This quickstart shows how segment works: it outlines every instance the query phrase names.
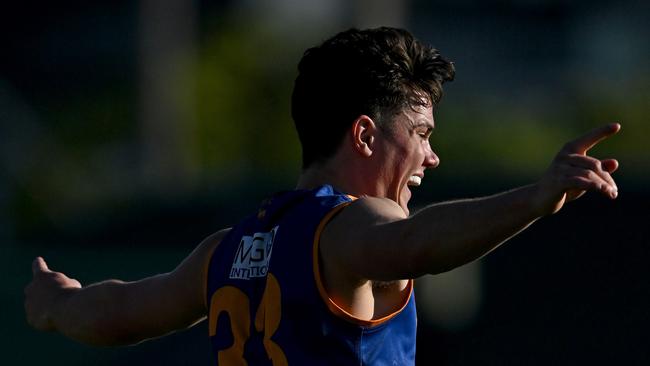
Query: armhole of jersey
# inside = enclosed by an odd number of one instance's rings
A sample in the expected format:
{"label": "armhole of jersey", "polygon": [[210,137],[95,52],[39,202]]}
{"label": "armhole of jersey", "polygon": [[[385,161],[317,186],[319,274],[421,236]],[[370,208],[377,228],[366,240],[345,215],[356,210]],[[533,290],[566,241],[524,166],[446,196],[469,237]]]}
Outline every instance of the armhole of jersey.
{"label": "armhole of jersey", "polygon": [[351,314],[342,308],[331,299],[325,288],[320,271],[319,252],[320,236],[327,223],[338,213],[345,207],[346,207],[354,201],[350,201],[341,204],[335,207],[325,215],[319,224],[315,233],[312,253],[314,278],[321,298],[325,303],[331,313],[340,318],[357,325],[369,327],[374,327],[383,324],[397,315],[406,307],[411,298],[413,290],[413,279],[408,280],[407,289],[407,296],[405,296],[402,304],[397,310],[381,318],[368,320],[361,319]]}

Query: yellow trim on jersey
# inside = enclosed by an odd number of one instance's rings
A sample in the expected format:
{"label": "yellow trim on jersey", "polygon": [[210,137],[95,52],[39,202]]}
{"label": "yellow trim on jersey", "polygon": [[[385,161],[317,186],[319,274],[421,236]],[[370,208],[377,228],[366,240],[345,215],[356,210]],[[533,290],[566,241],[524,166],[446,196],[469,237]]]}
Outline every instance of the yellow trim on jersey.
{"label": "yellow trim on jersey", "polygon": [[[345,207],[352,203],[352,201],[338,205],[328,212],[319,224],[315,233],[313,248],[313,268],[315,281],[321,297],[331,312],[335,315],[345,320],[358,325],[374,327],[386,322],[400,313],[407,305],[410,300],[413,289],[413,280],[409,280],[407,285],[408,289],[408,296],[406,296],[403,304],[395,311],[385,316],[378,319],[373,319],[367,320],[359,318],[351,314],[338,305],[329,295],[326,290],[321,277],[319,258],[319,251],[320,237],[327,223],[338,213]],[[350,196],[353,200],[357,197]]]}

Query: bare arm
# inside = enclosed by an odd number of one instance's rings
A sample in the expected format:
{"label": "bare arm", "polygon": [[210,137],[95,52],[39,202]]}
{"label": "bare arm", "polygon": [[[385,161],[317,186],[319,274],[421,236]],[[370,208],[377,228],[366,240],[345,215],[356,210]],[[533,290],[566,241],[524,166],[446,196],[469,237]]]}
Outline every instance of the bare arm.
{"label": "bare arm", "polygon": [[37,258],[33,264],[34,280],[25,288],[25,308],[28,322],[38,330],[58,331],[66,336],[86,344],[99,345],[121,345],[134,344],[147,339],[192,326],[204,318],[206,314],[204,295],[205,287],[205,271],[207,258],[228,231],[223,230],[207,238],[173,271],[132,282],[109,280],[85,286],[61,273],[51,271],[41,257]]}
{"label": "bare arm", "polygon": [[617,197],[617,188],[610,174],[617,169],[618,163],[614,159],[598,160],[586,155],[587,151],[600,141],[618,132],[620,125],[613,124],[595,130],[567,144],[558,154],[541,180],[537,183],[488,197],[448,202],[429,206],[407,219],[398,204],[386,199],[364,198],[353,204],[332,221],[323,234],[321,250],[326,270],[330,271],[327,277],[363,280],[392,280],[418,277],[423,274],[444,272],[481,257],[543,216],[555,213],[567,202],[578,198],[588,190],[598,191],[613,199]]}

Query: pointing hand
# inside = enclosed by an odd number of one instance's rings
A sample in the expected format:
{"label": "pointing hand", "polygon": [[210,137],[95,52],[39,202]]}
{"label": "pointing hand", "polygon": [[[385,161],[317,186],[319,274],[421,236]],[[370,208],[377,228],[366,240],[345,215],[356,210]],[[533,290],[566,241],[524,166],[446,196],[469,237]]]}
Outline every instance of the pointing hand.
{"label": "pointing hand", "polygon": [[536,201],[541,215],[552,214],[560,210],[565,202],[571,201],[580,197],[587,191],[598,191],[614,200],[618,195],[618,188],[611,174],[620,167],[616,159],[606,159],[600,160],[587,155],[588,151],[598,143],[617,133],[621,127],[617,122],[597,128],[566,144],[555,157],[551,165],[537,185],[538,193]]}

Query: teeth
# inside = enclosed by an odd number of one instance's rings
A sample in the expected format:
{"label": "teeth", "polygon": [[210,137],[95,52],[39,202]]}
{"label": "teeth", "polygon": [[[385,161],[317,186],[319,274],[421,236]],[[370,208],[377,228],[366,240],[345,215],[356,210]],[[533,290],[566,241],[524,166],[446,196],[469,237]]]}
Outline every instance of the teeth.
{"label": "teeth", "polygon": [[421,183],[422,178],[418,176],[410,176],[409,181],[408,179],[408,184],[411,185],[415,186],[419,186]]}

